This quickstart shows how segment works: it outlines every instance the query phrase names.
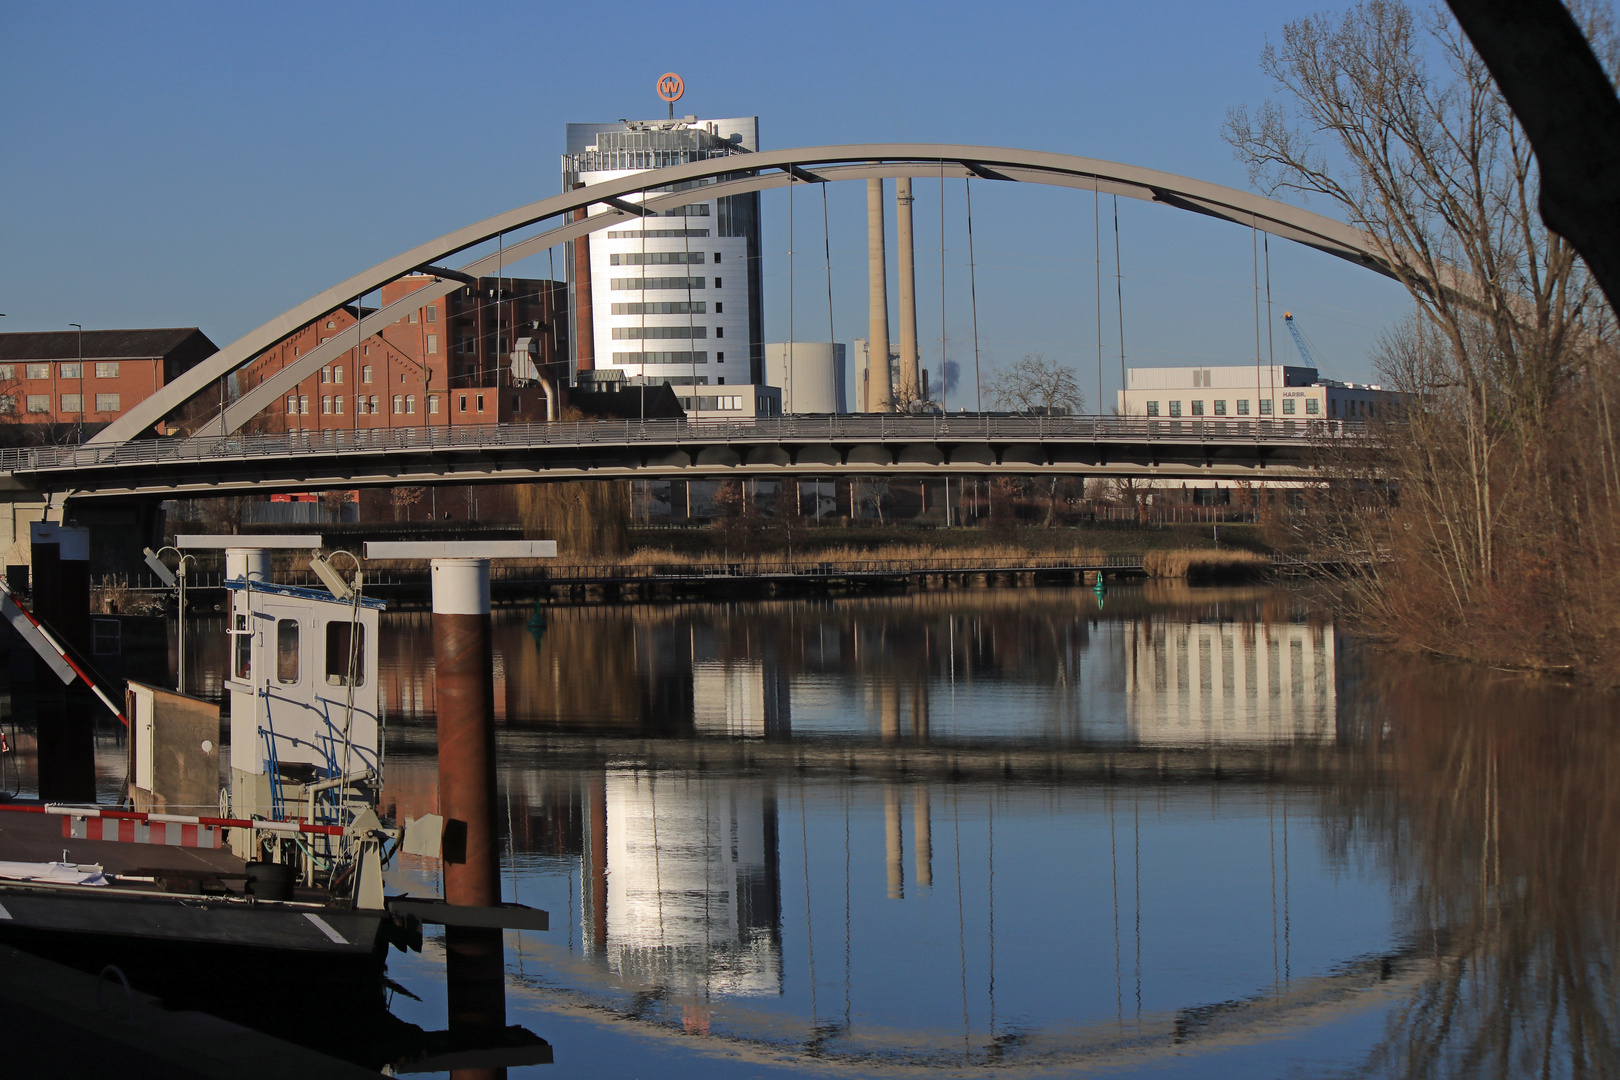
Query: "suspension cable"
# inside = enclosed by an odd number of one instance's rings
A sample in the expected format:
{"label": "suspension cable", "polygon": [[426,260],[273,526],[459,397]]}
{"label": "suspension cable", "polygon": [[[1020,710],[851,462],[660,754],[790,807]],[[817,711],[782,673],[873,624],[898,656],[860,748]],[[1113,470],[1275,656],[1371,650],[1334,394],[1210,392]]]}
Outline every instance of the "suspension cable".
{"label": "suspension cable", "polygon": [[979,413],[983,414],[982,387],[982,379],[980,367],[979,338],[976,305],[976,273],[974,251],[971,204],[971,177],[963,177],[966,193],[966,213],[970,266],[970,300],[972,316],[976,389],[976,402]]}
{"label": "suspension cable", "polygon": [[[941,334],[940,404],[942,411],[948,407],[947,398],[947,387],[948,383],[946,345],[946,292],[945,229],[945,186],[944,163],[942,159],[939,163],[940,171],[940,290],[941,305],[940,310]],[[949,477],[945,481],[947,497],[949,492]],[[949,515],[947,511],[947,524],[949,524]]]}
{"label": "suspension cable", "polygon": [[1118,209],[1117,194],[1113,197],[1113,212],[1116,253],[1116,292],[1118,311],[1120,355],[1122,386],[1126,385],[1126,348],[1123,324],[1122,271],[1120,260],[1120,238],[1117,207]]}
{"label": "suspension cable", "polygon": [[[1103,347],[1101,323],[1100,218],[1100,193],[1097,176],[1093,176],[1094,197],[1094,255],[1096,295],[1096,342],[1098,377],[1098,395],[1096,406],[1098,414],[1102,413]],[[1122,385],[1122,392],[1126,388]]]}

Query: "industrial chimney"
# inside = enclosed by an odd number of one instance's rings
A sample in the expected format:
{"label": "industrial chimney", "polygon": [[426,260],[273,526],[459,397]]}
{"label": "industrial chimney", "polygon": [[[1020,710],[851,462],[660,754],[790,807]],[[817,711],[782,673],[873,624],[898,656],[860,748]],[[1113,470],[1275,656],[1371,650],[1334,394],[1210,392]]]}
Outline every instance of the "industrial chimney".
{"label": "industrial chimney", "polygon": [[883,210],[883,180],[868,179],[869,277],[869,348],[868,376],[864,404],[867,411],[885,413],[893,411],[893,383],[890,359],[887,307],[885,241]]}
{"label": "industrial chimney", "polygon": [[898,312],[900,337],[899,354],[900,373],[898,410],[905,411],[921,399],[920,387],[915,285],[912,180],[908,176],[896,180],[898,267]]}

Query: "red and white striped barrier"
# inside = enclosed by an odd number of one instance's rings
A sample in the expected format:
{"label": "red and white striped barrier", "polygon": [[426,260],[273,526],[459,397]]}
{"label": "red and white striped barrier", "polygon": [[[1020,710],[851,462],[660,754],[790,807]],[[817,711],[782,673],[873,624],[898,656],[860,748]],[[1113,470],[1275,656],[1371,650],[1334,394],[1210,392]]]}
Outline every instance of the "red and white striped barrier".
{"label": "red and white striped barrier", "polygon": [[62,822],[63,838],[76,839],[109,840],[211,849],[220,847],[219,829],[207,825],[167,822],[145,822],[105,817],[64,816]]}
{"label": "red and white striped barrier", "polygon": [[292,833],[339,836],[346,832],[342,826],[312,824],[301,821],[262,819],[239,819],[126,811],[100,807],[57,804],[29,805],[0,805],[0,811],[49,814],[63,816],[63,837],[72,838],[125,841],[207,848],[219,847],[219,829],[236,828],[287,834]]}

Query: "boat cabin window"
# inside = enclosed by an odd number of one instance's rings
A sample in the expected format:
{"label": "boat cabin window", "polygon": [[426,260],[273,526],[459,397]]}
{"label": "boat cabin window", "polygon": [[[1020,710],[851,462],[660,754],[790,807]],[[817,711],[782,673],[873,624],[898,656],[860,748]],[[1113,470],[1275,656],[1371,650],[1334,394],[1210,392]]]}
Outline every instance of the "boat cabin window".
{"label": "boat cabin window", "polygon": [[252,635],[249,629],[247,615],[238,613],[235,617],[235,629],[233,633],[234,648],[233,675],[236,680],[251,681],[251,655]]}
{"label": "boat cabin window", "polygon": [[[326,683],[331,686],[365,685],[364,663],[365,659],[364,625],[355,623],[333,621],[327,624],[325,669]],[[353,667],[352,684],[350,678],[351,660]],[[351,642],[351,629],[354,637]]]}
{"label": "boat cabin window", "polygon": [[299,678],[299,623],[294,619],[280,619],[277,623],[276,645],[277,649],[276,660],[277,679],[282,683],[296,683]]}

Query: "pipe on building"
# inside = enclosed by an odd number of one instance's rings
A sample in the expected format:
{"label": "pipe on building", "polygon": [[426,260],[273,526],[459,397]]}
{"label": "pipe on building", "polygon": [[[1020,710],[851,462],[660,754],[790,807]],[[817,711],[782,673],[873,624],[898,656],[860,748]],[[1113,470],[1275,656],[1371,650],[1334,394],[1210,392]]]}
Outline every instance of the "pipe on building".
{"label": "pipe on building", "polygon": [[[590,238],[588,232],[573,240],[575,300],[575,342],[577,371],[591,371],[595,369],[595,342],[590,249]],[[573,221],[583,221],[587,217],[588,207],[581,207],[573,212]],[[585,187],[584,182],[575,182],[574,189]]]}
{"label": "pipe on building", "polygon": [[867,183],[869,244],[869,320],[867,382],[865,389],[865,411],[885,413],[893,411],[892,376],[890,364],[886,279],[885,238],[883,204],[883,183],[881,179],[869,179]]}
{"label": "pipe on building", "polygon": [[896,178],[898,277],[899,358],[900,370],[898,411],[905,411],[921,399],[915,287],[912,179],[908,177]]}

